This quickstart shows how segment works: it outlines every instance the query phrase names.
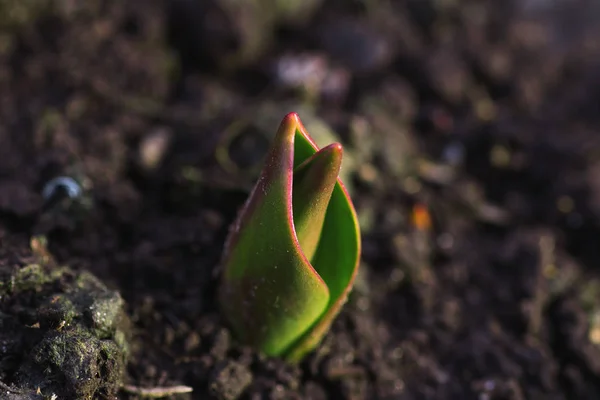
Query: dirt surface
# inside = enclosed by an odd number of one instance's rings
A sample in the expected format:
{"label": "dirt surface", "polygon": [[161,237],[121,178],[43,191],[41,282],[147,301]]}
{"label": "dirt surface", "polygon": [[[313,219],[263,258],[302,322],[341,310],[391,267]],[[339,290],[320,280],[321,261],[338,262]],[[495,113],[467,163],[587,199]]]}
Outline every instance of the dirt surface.
{"label": "dirt surface", "polygon": [[[136,387],[158,390],[186,384],[194,392],[169,396],[178,399],[600,399],[600,146],[599,9],[594,1],[454,0],[236,2],[232,0],[160,0],[8,1],[0,6],[0,273],[4,285],[29,263],[31,237],[43,234],[57,263],[93,275],[122,296],[133,327],[130,354],[122,386],[102,384],[87,398],[137,399]],[[344,177],[359,212],[363,235],[363,261],[352,297],[320,347],[299,366],[290,366],[237,344],[220,317],[215,303],[216,269],[227,228],[249,192],[280,118],[296,110],[313,136],[335,132],[345,147]],[[33,354],[14,342],[2,340],[0,367],[3,395],[19,398],[71,398],[78,382],[42,371],[46,386],[40,392],[21,376]],[[13,295],[0,298],[0,314],[23,326],[37,323],[23,314],[24,300]],[[115,378],[110,364],[93,372],[103,383]],[[80,186],[68,193],[69,181],[52,179],[69,176]],[[26,294],[30,304],[43,291],[29,288]]]}

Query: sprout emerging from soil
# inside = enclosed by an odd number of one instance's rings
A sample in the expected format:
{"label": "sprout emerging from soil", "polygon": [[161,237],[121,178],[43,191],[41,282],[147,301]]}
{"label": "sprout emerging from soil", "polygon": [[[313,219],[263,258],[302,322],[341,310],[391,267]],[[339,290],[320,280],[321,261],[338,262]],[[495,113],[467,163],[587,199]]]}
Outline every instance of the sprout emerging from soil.
{"label": "sprout emerging from soil", "polygon": [[341,167],[342,147],[337,142],[319,150],[304,128],[297,114],[291,113],[285,117],[274,140],[261,175],[229,234],[222,259],[223,274],[220,301],[225,317],[240,340],[272,356],[282,356],[291,362],[299,361],[318,344],[345,302],[352,287],[359,263],[360,247],[360,232],[354,207],[338,175]]}

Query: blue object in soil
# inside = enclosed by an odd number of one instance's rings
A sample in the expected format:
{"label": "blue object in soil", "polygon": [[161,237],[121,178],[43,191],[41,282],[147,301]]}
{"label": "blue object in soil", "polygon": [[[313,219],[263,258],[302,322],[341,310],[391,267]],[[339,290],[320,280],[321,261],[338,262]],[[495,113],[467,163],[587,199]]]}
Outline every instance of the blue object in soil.
{"label": "blue object in soil", "polygon": [[82,189],[80,185],[74,179],[70,177],[63,177],[57,177],[51,180],[45,185],[43,189],[42,194],[45,200],[49,200],[53,196],[55,195],[57,189],[62,188],[70,198],[76,198],[82,195]]}

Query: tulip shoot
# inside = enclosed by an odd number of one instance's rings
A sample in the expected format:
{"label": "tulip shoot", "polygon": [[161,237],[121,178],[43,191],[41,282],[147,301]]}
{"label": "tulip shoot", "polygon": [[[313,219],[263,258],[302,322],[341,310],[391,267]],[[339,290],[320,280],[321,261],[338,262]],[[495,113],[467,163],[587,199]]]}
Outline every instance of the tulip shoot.
{"label": "tulip shoot", "polygon": [[360,251],[360,234],[356,214],[350,198],[338,176],[342,161],[342,145],[335,143],[319,150],[302,125],[297,114],[291,113],[285,117],[275,137],[261,174],[246,203],[231,228],[226,242],[222,260],[222,277],[219,299],[222,310],[234,333],[240,340],[271,356],[281,356],[292,362],[299,361],[318,344],[345,302],[352,287],[358,266]]}

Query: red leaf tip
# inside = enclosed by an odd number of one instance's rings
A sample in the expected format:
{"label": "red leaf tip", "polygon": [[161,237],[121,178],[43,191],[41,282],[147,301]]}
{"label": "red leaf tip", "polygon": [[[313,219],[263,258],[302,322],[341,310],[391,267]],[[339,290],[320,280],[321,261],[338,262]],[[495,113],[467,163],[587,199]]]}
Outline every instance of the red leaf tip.
{"label": "red leaf tip", "polygon": [[331,149],[331,151],[336,153],[343,154],[343,146],[339,143],[336,142],[329,145],[327,147]]}
{"label": "red leaf tip", "polygon": [[294,112],[290,112],[283,118],[284,122],[299,122],[299,117],[298,113]]}

